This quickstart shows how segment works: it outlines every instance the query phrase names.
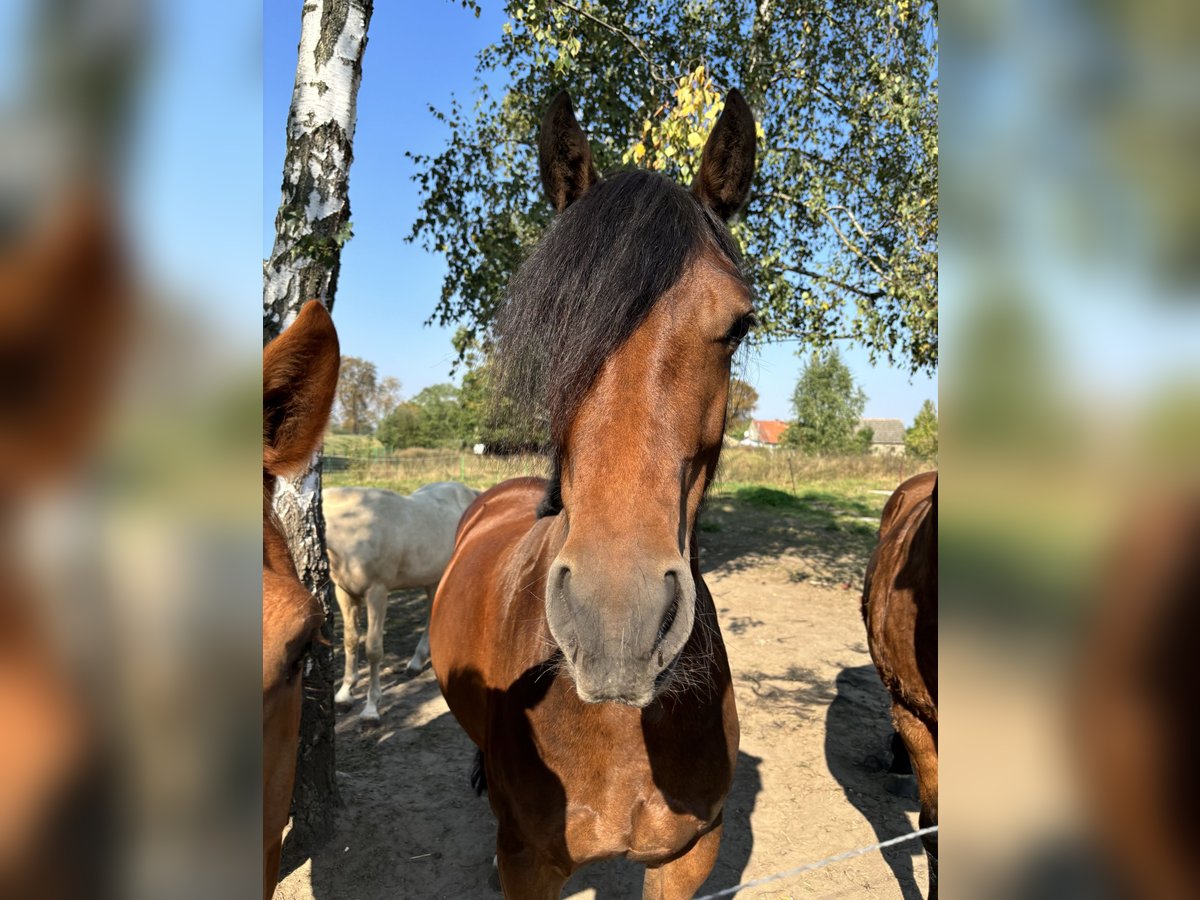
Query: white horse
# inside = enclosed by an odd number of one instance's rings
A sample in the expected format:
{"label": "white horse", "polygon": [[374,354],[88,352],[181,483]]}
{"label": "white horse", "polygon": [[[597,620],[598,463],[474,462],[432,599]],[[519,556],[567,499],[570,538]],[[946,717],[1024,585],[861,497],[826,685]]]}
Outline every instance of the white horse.
{"label": "white horse", "polygon": [[[357,674],[356,655],[359,634],[356,610],[365,602],[367,609],[366,655],[371,673],[362,722],[379,722],[378,704],[381,696],[379,668],[383,650],[383,631],[388,594],[395,590],[424,587],[431,605],[439,582],[453,552],[456,529],[462,514],[480,492],[454,482],[428,484],[407,497],[387,490],[367,488],[330,488],[322,492],[331,575],[344,624],[345,676],[334,701],[342,705],[350,704]],[[428,627],[405,671],[418,675],[429,662]]]}

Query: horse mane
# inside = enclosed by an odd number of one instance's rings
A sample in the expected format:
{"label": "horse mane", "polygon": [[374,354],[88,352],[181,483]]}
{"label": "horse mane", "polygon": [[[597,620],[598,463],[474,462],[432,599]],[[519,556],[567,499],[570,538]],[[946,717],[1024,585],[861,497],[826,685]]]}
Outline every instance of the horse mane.
{"label": "horse mane", "polygon": [[662,296],[670,289],[705,248],[716,249],[740,272],[740,253],[723,221],[682,187],[659,173],[633,169],[608,176],[558,215],[510,283],[507,298],[495,321],[497,394],[512,404],[511,413],[529,420],[548,420],[554,457],[558,456],[575,410],[605,362],[639,326]]}

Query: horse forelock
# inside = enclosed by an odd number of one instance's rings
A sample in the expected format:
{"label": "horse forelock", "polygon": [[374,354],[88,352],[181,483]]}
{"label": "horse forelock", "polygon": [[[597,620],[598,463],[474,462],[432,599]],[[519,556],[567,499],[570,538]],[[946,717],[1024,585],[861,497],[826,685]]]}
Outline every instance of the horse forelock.
{"label": "horse forelock", "polygon": [[577,406],[607,360],[638,328],[658,302],[708,250],[741,279],[740,254],[725,224],[686,190],[658,173],[631,170],[607,177],[559,215],[513,279],[496,324],[496,358],[497,396],[512,404],[512,413],[524,418],[549,422],[552,448],[560,449]]}

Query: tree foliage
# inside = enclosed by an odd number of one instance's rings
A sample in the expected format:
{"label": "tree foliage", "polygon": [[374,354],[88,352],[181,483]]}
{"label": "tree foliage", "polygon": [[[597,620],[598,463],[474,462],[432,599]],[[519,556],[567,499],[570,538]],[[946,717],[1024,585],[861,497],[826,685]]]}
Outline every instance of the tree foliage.
{"label": "tree foliage", "polygon": [[336,406],[333,418],[341,432],[353,434],[368,434],[397,407],[400,401],[401,383],[395,378],[390,376],[380,379],[375,364],[354,356],[342,356],[336,395]]}
{"label": "tree foliage", "polygon": [[466,440],[464,420],[459,391],[453,384],[443,383],[426,387],[411,399],[410,403],[420,411],[417,432],[418,446],[429,447],[460,447]]}
{"label": "tree foliage", "polygon": [[912,426],[906,430],[904,441],[906,454],[922,460],[936,460],[938,451],[938,419],[937,412],[932,400],[926,400],[915,418]]}
{"label": "tree foliage", "polygon": [[422,423],[423,409],[410,402],[398,404],[386,417],[382,419],[376,429],[375,436],[388,451],[421,446]]}
{"label": "tree foliage", "polygon": [[809,454],[837,455],[868,453],[873,435],[870,428],[860,427],[867,396],[856,385],[849,369],[842,360],[836,348],[825,351],[813,351],[793,393],[793,408],[797,418],[784,433],[780,442]]}
{"label": "tree foliage", "polygon": [[750,384],[741,378],[735,376],[731,378],[728,401],[725,432],[733,438],[742,438],[751,421],[754,410],[758,404],[759,398],[757,390]]}
{"label": "tree foliage", "polygon": [[378,376],[375,364],[353,356],[342,356],[336,393],[336,418],[342,431],[353,434],[369,433],[371,429],[371,408],[377,388]]}
{"label": "tree foliage", "polygon": [[623,0],[509,0],[501,36],[479,53],[474,103],[453,99],[447,109],[430,109],[449,131],[441,153],[413,154],[422,204],[408,238],[445,257],[448,270],[431,322],[463,324],[470,339],[484,339],[509,278],[550,219],[538,181],[536,138],[541,113],[556,89],[570,88],[601,172],[624,165],[651,168],[688,183],[728,87],[740,87],[755,111],[760,130],[758,169],[748,207],[732,228],[744,251],[762,322],[759,339],[799,338],[819,347],[840,336],[858,341],[877,357],[916,371],[937,367],[937,3],[906,0],[697,0],[681,4]]}

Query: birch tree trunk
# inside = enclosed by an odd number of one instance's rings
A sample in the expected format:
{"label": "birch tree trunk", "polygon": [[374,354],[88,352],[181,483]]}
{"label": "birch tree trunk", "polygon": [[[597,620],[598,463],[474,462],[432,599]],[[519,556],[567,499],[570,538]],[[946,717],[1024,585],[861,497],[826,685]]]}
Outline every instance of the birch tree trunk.
{"label": "birch tree trunk", "polygon": [[[264,263],[263,329],[264,345],[288,326],[308,299],[319,299],[332,312],[340,265],[341,247],[350,236],[349,173],[356,116],[356,103],[373,0],[304,0],[296,76],[288,119],[281,202],[276,218],[276,236],[270,259]],[[335,779],[332,628],[333,598],[324,543],[324,521],[321,506],[321,457],[318,452],[309,470],[294,481],[281,480],[273,503],[287,535],[301,581],[320,598],[326,612],[325,645],[315,647],[306,669],[298,763],[293,801],[293,824],[285,855],[294,861],[296,850],[305,858],[330,834],[338,793]]]}

